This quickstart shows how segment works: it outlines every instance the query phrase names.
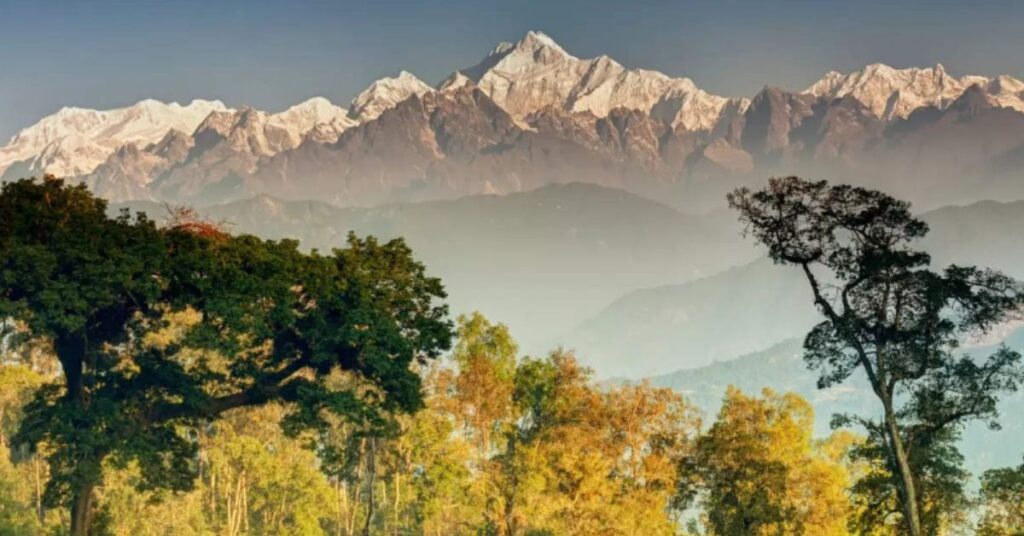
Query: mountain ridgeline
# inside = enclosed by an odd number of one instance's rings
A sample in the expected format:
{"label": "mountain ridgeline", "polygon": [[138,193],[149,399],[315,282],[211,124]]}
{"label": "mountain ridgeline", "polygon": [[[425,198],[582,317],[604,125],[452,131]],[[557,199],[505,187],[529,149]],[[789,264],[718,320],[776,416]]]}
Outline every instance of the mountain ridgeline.
{"label": "mountain ridgeline", "polygon": [[[431,273],[443,279],[455,314],[479,310],[510,325],[526,349],[532,352],[546,351],[555,339],[626,292],[667,283],[678,283],[705,276],[752,259],[755,252],[743,240],[733,216],[723,211],[700,216],[688,215],[645,198],[618,190],[578,183],[550,186],[521,194],[471,196],[456,200],[385,205],[372,208],[342,208],[316,201],[286,201],[266,196],[204,208],[201,212],[210,219],[229,222],[233,231],[273,238],[298,238],[304,247],[325,250],[342,245],[348,232],[385,238],[404,237]],[[143,210],[159,221],[167,215],[164,207],[151,201],[112,205],[111,210]]]}
{"label": "mountain ridgeline", "polygon": [[517,43],[501,43],[477,66],[457,71],[434,88],[407,72],[374,82],[345,109],[318,97],[276,114],[204,100],[185,106],[148,101],[110,112],[67,108],[16,135],[0,152],[0,169],[5,179],[47,172],[78,177],[99,194],[118,201],[151,200],[213,205],[267,194],[285,200],[317,199],[341,206],[368,206],[396,202],[447,199],[476,194],[522,192],[554,183],[585,182],[631,191],[686,210],[702,211],[720,207],[722,193],[737,185],[760,183],[768,175],[801,174],[881,188],[926,208],[989,198],[1021,197],[1019,164],[1024,158],[1024,83],[1012,77],[951,76],[943,67],[896,69],[878,63],[848,74],[830,72],[802,92],[768,87],[751,98],[725,98],[703,91],[691,80],[623,66],[608,57],[578,59],[541,32],[530,32]]}
{"label": "mountain ridgeline", "polygon": [[[628,293],[560,339],[597,363],[613,365],[613,374],[626,375],[669,373],[673,368],[702,366],[739,355],[757,352],[791,338],[800,338],[822,317],[815,309],[810,289],[799,270],[776,266],[766,259],[759,259],[748,264],[681,284],[642,289]],[[932,230],[922,243],[922,249],[931,255],[933,265],[938,267],[954,264],[983,266],[999,270],[1018,279],[1024,278],[1024,202],[1002,203],[989,201],[926,212],[920,216]]]}
{"label": "mountain ridgeline", "polygon": [[[233,230],[273,238],[296,238],[306,247],[327,250],[343,243],[348,232],[385,238],[404,237],[433,274],[444,279],[455,314],[478,310],[509,324],[527,352],[539,353],[559,344],[576,350],[583,361],[605,376],[638,377],[698,366],[758,351],[803,333],[820,319],[801,274],[763,260],[744,238],[734,216],[726,210],[691,216],[637,195],[589,184],[553,185],[521,194],[471,196],[452,201],[394,204],[370,208],[343,208],[316,201],[286,201],[266,196],[203,208],[205,217],[230,223]],[[1024,280],[1024,202],[983,202],[922,213],[932,230],[921,246],[932,254],[935,265],[954,263],[986,265]],[[166,216],[165,207],[152,201],[112,205],[111,210],[142,210],[159,220]]]}

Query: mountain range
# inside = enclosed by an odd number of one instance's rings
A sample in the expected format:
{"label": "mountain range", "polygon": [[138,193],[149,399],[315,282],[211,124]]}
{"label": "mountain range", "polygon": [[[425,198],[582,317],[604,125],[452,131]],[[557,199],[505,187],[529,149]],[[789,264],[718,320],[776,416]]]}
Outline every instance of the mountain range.
{"label": "mountain range", "polygon": [[528,32],[519,42],[498,44],[478,65],[456,71],[434,88],[404,70],[398,76],[375,81],[344,109],[318,96],[277,114],[200,99],[184,106],[147,100],[126,108],[105,111],[65,108],[18,133],[0,152],[0,170],[4,179],[47,173],[74,177],[113,201],[148,200],[211,205],[267,194],[283,200],[316,199],[343,207],[521,192],[555,183],[584,182],[627,190],[683,209],[701,211],[721,206],[721,193],[737,185],[756,184],[769,175],[798,173],[884,188],[928,207],[995,197],[1024,198],[1019,164],[1024,160],[1024,82],[1011,77],[952,76],[941,67],[897,69],[877,63],[851,73],[830,72],[802,91],[768,87],[750,98],[717,96],[701,89],[691,80],[648,70],[626,68],[607,56],[581,60],[541,32]]}

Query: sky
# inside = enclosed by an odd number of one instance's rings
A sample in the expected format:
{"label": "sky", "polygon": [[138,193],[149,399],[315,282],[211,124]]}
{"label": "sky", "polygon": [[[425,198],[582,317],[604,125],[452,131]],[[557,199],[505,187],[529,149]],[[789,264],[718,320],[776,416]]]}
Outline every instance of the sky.
{"label": "sky", "polygon": [[456,69],[473,65],[500,41],[516,41],[530,29],[542,30],[580,58],[606,54],[627,66],[655,69],[674,76],[688,76],[707,91],[727,96],[751,96],[767,84],[800,90],[829,70],[849,71],[877,61],[900,67],[942,64],[953,74],[1010,74],[1024,79],[1024,1],[872,0],[845,1],[823,0],[455,0],[289,1],[172,0],[94,1],[0,0],[0,140],[63,106],[110,108],[128,105],[144,98],[186,102],[194,98],[220,99],[233,106],[248,105],[274,112],[317,94],[343,105],[375,79],[406,69],[433,85]]}

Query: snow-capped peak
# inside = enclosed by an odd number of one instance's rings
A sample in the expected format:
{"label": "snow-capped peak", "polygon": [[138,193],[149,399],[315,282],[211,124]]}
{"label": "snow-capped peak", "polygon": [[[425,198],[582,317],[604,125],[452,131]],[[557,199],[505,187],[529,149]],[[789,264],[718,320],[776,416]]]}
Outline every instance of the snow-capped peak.
{"label": "snow-capped peak", "polygon": [[461,72],[457,71],[444,80],[439,86],[438,90],[443,93],[457,90],[467,86],[471,86],[475,83],[471,79]]}
{"label": "snow-capped peak", "polygon": [[[207,150],[222,143],[236,152],[258,157],[263,156],[270,156],[284,150],[292,148],[301,143],[304,132],[297,132],[297,120],[293,123],[284,123],[279,116],[277,125],[272,121],[274,115],[247,106],[233,112],[215,112],[210,114],[196,130],[193,136],[198,147]],[[308,121],[306,117],[301,118]]]}
{"label": "snow-capped peak", "polygon": [[1018,79],[1005,75],[1001,75],[993,79],[978,83],[983,85],[990,95],[994,103],[999,106],[1011,108],[1024,113],[1024,82]]}
{"label": "snow-capped peak", "polygon": [[[348,117],[348,111],[344,108],[335,105],[323,97],[314,97],[291,107],[284,111],[271,115],[268,119],[268,124],[283,129],[289,133],[295,144],[299,143],[303,137],[318,125],[331,125],[330,131],[339,135],[344,130],[358,123]],[[321,128],[317,139],[319,139],[325,129]]]}
{"label": "snow-capped peak", "polygon": [[572,57],[569,53],[556,42],[551,37],[540,31],[529,31],[518,44],[514,47],[523,50],[528,50],[532,52],[545,49],[549,49],[562,55]]}
{"label": "snow-capped peak", "polygon": [[497,103],[516,118],[523,119],[541,110],[551,107],[573,112],[589,112],[601,117],[620,107],[652,113],[672,124],[693,130],[710,130],[715,126],[729,99],[711,95],[701,90],[688,78],[672,78],[659,72],[639,69],[627,69],[606,55],[591,59],[580,59],[569,53],[550,37],[540,31],[530,31],[514,45],[500,44],[478,65],[462,72]]}
{"label": "snow-capped peak", "polygon": [[[959,78],[950,75],[941,63],[929,68],[912,68],[898,69],[882,63],[872,63],[860,70],[846,74],[830,71],[819,80],[804,90],[805,94],[833,99],[849,95],[863,104],[877,116],[885,119],[906,118],[916,109],[926,106],[946,107],[973,85],[980,85],[992,91],[992,82],[989,78],[969,75]],[[1005,106],[1024,106],[1016,92],[1010,91],[995,100]]]}
{"label": "snow-capped peak", "polygon": [[130,143],[142,146],[159,141],[169,130],[174,129],[190,132],[212,112],[227,109],[221,101],[194,100],[185,106],[175,103],[165,103],[151,99],[145,99],[127,107],[108,110],[97,110],[74,107],[65,107],[17,133],[6,147],[0,148],[0,171],[19,161],[33,160],[25,172],[67,175],[89,172],[101,163],[118,147]]}
{"label": "snow-capped peak", "polygon": [[488,56],[495,56],[504,54],[515,48],[515,43],[505,41],[499,43],[492,49]]}
{"label": "snow-capped peak", "polygon": [[386,110],[392,107],[414,95],[419,96],[435,91],[431,87],[409,72],[403,70],[395,77],[382,78],[374,82],[365,90],[358,95],[351,103],[348,116],[352,119],[362,122],[374,119]]}

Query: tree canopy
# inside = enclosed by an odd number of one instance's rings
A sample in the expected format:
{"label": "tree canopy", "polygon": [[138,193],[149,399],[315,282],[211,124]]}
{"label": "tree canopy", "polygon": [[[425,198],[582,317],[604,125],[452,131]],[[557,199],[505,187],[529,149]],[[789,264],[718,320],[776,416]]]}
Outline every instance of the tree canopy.
{"label": "tree canopy", "polygon": [[[108,458],[122,465],[138,463],[142,487],[190,488],[196,445],[178,431],[184,426],[197,426],[231,409],[277,401],[288,403],[283,425],[292,434],[327,430],[329,413],[374,426],[386,423],[388,414],[412,411],[422,406],[421,379],[410,367],[415,361],[435,357],[450,346],[451,331],[441,281],[428,276],[401,239],[385,243],[350,236],[347,247],[327,253],[302,253],[294,240],[269,241],[250,236],[234,236],[201,221],[161,228],[141,214],[108,217],[106,203],[80,187],[50,177],[4,184],[0,199],[0,317],[23,321],[30,336],[49,341],[63,369],[63,384],[42,389],[27,407],[16,443],[49,444],[51,477],[45,499],[52,504],[71,504],[74,534],[88,533],[93,487],[100,481],[103,463]],[[168,315],[185,311],[196,313],[181,338],[170,344],[152,344],[146,335],[166,327]]]}
{"label": "tree canopy", "polygon": [[898,492],[906,529],[914,536],[921,535],[922,481],[914,462],[916,449],[925,449],[947,434],[954,434],[970,419],[983,419],[995,427],[999,394],[1014,391],[1022,380],[1021,355],[1003,347],[984,361],[956,353],[963,337],[986,331],[1017,313],[1024,300],[1020,284],[999,272],[970,266],[950,266],[940,270],[931,269],[929,255],[912,246],[929,231],[926,224],[911,214],[909,204],[874,190],[790,177],[772,179],[762,190],[738,189],[728,196],[729,205],[739,212],[747,232],[768,249],[769,257],[777,263],[795,266],[805,274],[818,309],[826,319],[813,328],[805,339],[806,363],[820,374],[819,387],[825,388],[845,381],[856,371],[865,375],[882,408],[880,420],[850,415],[837,422],[857,422],[882,438],[881,447]]}

